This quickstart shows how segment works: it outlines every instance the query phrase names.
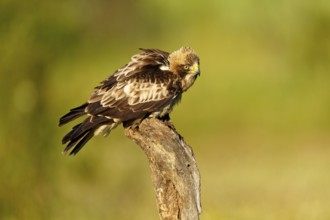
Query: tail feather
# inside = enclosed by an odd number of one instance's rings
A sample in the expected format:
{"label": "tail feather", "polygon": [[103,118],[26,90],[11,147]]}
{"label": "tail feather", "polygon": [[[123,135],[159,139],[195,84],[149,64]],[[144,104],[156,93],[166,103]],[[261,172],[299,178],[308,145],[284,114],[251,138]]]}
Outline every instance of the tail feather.
{"label": "tail feather", "polygon": [[114,123],[115,122],[111,119],[106,118],[101,116],[89,116],[81,123],[74,126],[71,131],[64,136],[62,140],[63,145],[64,144],[68,143],[65,149],[64,150],[65,153],[69,151],[73,148],[69,155],[73,155],[79,152],[82,147],[93,137],[95,132],[100,126],[105,125],[110,125]]}
{"label": "tail feather", "polygon": [[62,144],[64,144],[70,141],[71,139],[72,141],[73,133],[77,132],[77,130],[80,130],[80,127],[82,123],[78,123],[80,124],[75,125],[70,132],[69,132],[64,136],[62,140]]}
{"label": "tail feather", "polygon": [[80,139],[75,140],[71,140],[64,150],[65,153],[69,151],[72,147],[74,147],[72,151],[68,154],[70,155],[74,155],[78,153],[82,148],[94,135],[94,130],[90,130],[90,131],[85,132]]}
{"label": "tail feather", "polygon": [[78,107],[71,109],[70,112],[60,118],[59,125],[60,126],[69,122],[77,118],[86,114],[85,111],[85,109],[88,104],[89,103],[84,103],[84,104]]}

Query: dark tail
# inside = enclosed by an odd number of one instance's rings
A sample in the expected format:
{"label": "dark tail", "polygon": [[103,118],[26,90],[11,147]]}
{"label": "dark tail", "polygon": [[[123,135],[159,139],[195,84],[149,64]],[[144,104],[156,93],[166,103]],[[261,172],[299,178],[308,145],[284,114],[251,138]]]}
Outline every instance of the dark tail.
{"label": "dark tail", "polygon": [[[100,126],[114,123],[115,122],[111,119],[100,116],[88,116],[82,123],[75,125],[69,133],[64,136],[62,140],[62,144],[68,143],[64,150],[64,154],[70,151],[69,155],[73,155],[77,154],[86,143],[93,137],[95,132]],[[69,113],[60,118],[59,125],[60,126],[69,122],[77,118],[86,114],[85,109],[88,104],[86,103],[76,108],[71,109]]]}
{"label": "dark tail", "polygon": [[82,148],[94,135],[94,131],[95,130],[91,129],[85,131],[80,127],[82,127],[82,123],[77,125],[62,139],[62,143],[64,144],[68,142],[69,142],[65,148],[63,152],[66,153],[72,148],[73,148],[69,155],[74,155],[79,152]]}
{"label": "dark tail", "polygon": [[81,123],[74,126],[70,132],[64,136],[62,140],[62,144],[64,144],[68,143],[65,149],[64,148],[64,153],[66,153],[71,150],[70,154],[68,155],[73,155],[77,154],[88,141],[93,137],[95,132],[100,126],[105,125],[110,125],[114,123],[115,122],[111,119],[106,118],[101,116],[89,116]]}
{"label": "dark tail", "polygon": [[71,109],[70,112],[60,118],[59,125],[60,126],[69,122],[77,118],[86,114],[85,111],[85,109],[88,104],[89,103],[84,103],[84,104],[78,107]]}

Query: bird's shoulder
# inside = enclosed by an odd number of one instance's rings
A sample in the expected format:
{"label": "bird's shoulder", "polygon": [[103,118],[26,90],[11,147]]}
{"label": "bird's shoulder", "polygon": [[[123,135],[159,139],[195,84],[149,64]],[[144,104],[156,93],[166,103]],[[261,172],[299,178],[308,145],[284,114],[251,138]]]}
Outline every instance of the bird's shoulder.
{"label": "bird's shoulder", "polygon": [[168,69],[169,64],[167,60],[169,53],[156,49],[141,49],[142,52],[133,56],[132,57],[129,63],[122,67],[96,87],[89,99],[89,102],[94,102],[103,100],[102,103],[109,99],[119,100],[125,97],[129,97],[152,93],[157,91],[162,93],[158,98],[166,98],[180,91],[181,88],[178,76]]}
{"label": "bird's shoulder", "polygon": [[144,49],[140,48],[141,52],[132,56],[130,61],[122,67],[117,70],[111,75],[103,81],[101,83],[99,86],[95,87],[95,89],[111,88],[115,84],[119,82],[130,80],[135,78],[137,80],[146,80],[151,77],[155,77],[165,80],[168,76],[172,74],[168,72],[169,68],[169,63],[168,59],[169,53],[158,49]]}

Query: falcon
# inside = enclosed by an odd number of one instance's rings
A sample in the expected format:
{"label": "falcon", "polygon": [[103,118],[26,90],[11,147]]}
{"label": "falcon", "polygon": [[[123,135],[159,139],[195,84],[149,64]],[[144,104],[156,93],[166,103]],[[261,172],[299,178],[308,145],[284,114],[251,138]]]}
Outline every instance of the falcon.
{"label": "falcon", "polygon": [[67,144],[63,152],[73,156],[94,136],[101,134],[107,136],[111,130],[122,123],[125,127],[132,126],[136,126],[144,119],[148,117],[153,117],[165,120],[169,120],[169,114],[172,110],[174,105],[180,101],[183,92],[187,91],[194,83],[196,79],[200,74],[200,65],[199,58],[195,52],[191,47],[183,47],[171,53],[166,52],[158,49],[141,49],[140,53],[132,56],[130,62],[116,71],[98,86],[94,90],[87,101],[80,106],[72,109],[59,120],[59,126],[63,125],[85,115],[85,119],[80,123],[74,126],[71,131],[64,136],[62,140],[62,144]]}

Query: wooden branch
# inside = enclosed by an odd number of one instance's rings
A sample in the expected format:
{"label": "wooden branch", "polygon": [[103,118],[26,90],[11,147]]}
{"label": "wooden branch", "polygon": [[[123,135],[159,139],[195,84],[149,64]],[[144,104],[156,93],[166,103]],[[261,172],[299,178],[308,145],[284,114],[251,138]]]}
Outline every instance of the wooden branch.
{"label": "wooden branch", "polygon": [[159,213],[161,220],[198,220],[201,212],[200,191],[200,177],[192,149],[188,146],[180,135],[176,132],[172,123],[152,118],[147,118],[140,123],[138,128],[125,128],[125,134],[136,143],[140,146],[148,158],[152,177],[153,185],[155,190]]}

